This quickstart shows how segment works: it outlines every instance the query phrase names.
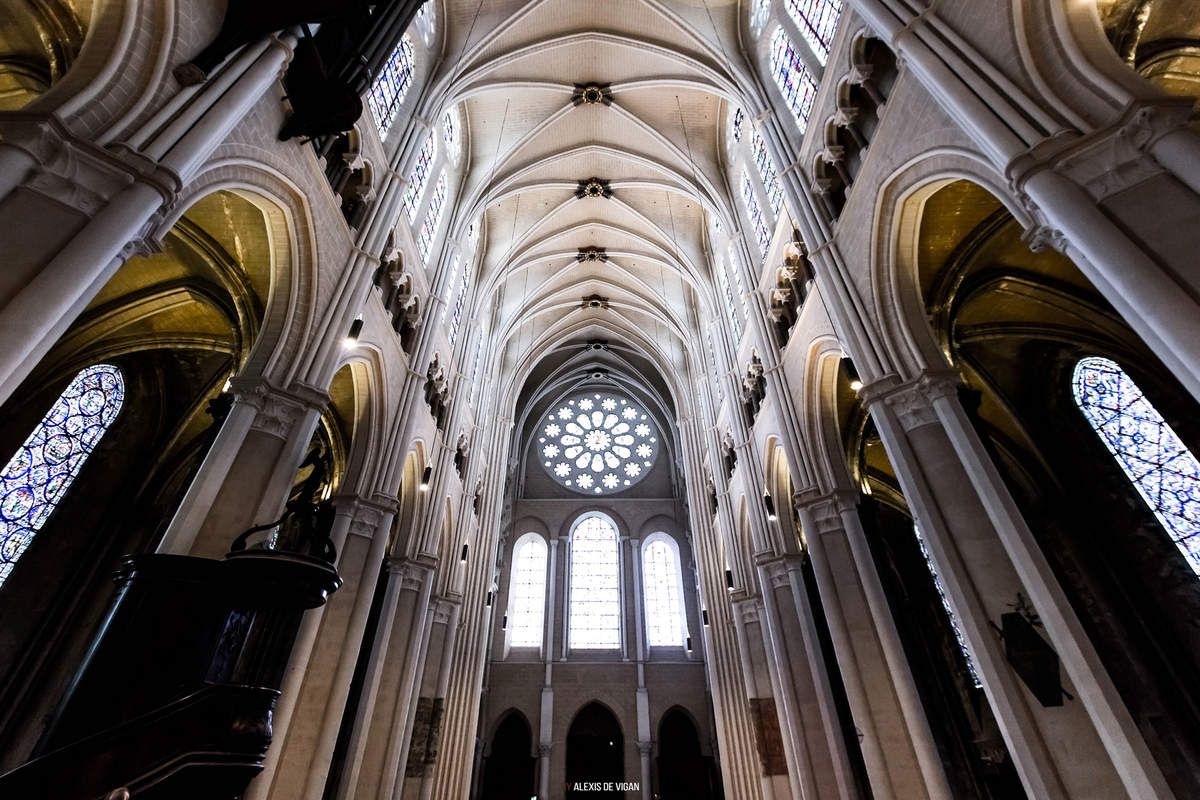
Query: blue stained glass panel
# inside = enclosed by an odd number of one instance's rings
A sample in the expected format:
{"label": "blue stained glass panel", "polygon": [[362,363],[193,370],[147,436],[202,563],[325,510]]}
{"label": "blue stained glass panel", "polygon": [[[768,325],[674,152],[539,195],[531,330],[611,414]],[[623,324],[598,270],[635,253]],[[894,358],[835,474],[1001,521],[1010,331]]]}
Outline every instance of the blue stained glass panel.
{"label": "blue stained glass panel", "polygon": [[785,5],[789,14],[800,30],[801,34],[812,48],[822,64],[825,64],[829,55],[831,42],[842,10],[841,0],[785,0]]}
{"label": "blue stained glass panel", "polygon": [[113,366],[100,363],[80,371],[4,468],[0,481],[0,586],[5,581],[32,540],[59,503],[87,459],[120,411],[124,398],[124,383],[120,371]]}
{"label": "blue stained glass panel", "polygon": [[1073,391],[1075,401],[1089,423],[1185,558],[1193,571],[1200,576],[1200,463],[1124,370],[1114,360],[1098,357],[1087,357],[1079,361],[1074,370]]}
{"label": "blue stained glass panel", "polygon": [[428,260],[432,245],[444,211],[444,204],[446,196],[446,174],[443,170],[434,189],[425,218],[417,238],[417,245],[422,260]]}
{"label": "blue stained glass panel", "polygon": [[414,222],[425,190],[427,185],[436,151],[436,140],[434,134],[430,133],[426,139],[408,178],[402,202],[410,223]]}
{"label": "blue stained glass panel", "polygon": [[390,55],[381,72],[372,85],[367,97],[368,105],[377,123],[381,139],[386,137],[398,113],[400,106],[413,82],[414,62],[414,48],[410,38],[406,33]]}
{"label": "blue stained glass panel", "polygon": [[754,191],[753,185],[748,175],[743,170],[742,177],[742,198],[754,229],[757,243],[761,254],[765,255],[770,246],[771,234],[766,224],[764,216]]}
{"label": "blue stained glass panel", "polygon": [[730,125],[730,133],[735,142],[740,142],[741,140],[745,116],[742,109],[738,106],[735,110],[731,118]]}
{"label": "blue stained glass panel", "polygon": [[766,192],[773,213],[777,218],[782,207],[783,196],[781,184],[771,158],[766,148],[765,142],[757,131],[752,131],[751,146],[753,158]]}
{"label": "blue stained glass panel", "polygon": [[776,83],[794,117],[801,132],[806,129],[807,121],[811,113],[817,92],[817,84],[800,58],[793,43],[782,28],[778,28],[773,35],[771,45],[771,69]]}

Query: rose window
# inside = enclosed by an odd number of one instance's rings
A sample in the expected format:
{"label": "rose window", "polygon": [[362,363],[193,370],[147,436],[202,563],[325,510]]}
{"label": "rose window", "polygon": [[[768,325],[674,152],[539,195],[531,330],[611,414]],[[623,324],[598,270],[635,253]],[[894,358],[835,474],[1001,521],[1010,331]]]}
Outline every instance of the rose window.
{"label": "rose window", "polygon": [[641,481],[653,466],[658,450],[656,431],[647,413],[629,399],[606,393],[586,393],[567,400],[549,410],[539,429],[536,450],[548,474],[559,484],[574,491],[592,495],[612,494],[626,489]]}

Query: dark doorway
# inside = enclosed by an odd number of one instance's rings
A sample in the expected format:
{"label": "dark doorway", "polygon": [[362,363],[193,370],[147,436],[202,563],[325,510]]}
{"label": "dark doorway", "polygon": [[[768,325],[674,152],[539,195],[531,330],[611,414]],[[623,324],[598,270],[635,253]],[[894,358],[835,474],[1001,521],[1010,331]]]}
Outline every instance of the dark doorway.
{"label": "dark doorway", "polygon": [[667,712],[660,722],[658,733],[658,797],[662,800],[713,800],[718,796],[713,787],[713,771],[711,760],[703,757],[698,731],[689,716],[678,707]]}
{"label": "dark doorway", "polygon": [[[600,703],[594,702],[584,707],[576,716],[568,732],[566,767],[566,798],[588,798],[592,800],[603,798],[623,798],[627,795],[622,791],[597,789],[607,783],[617,784],[628,780],[624,773],[624,743],[620,725],[612,713]],[[576,790],[576,785],[584,785],[581,790]]]}
{"label": "dark doorway", "polygon": [[481,783],[479,797],[488,800],[528,800],[535,795],[534,780],[534,759],[531,755],[532,749],[532,735],[528,723],[520,713],[514,710],[505,717],[495,731],[490,749],[485,759],[483,779]]}

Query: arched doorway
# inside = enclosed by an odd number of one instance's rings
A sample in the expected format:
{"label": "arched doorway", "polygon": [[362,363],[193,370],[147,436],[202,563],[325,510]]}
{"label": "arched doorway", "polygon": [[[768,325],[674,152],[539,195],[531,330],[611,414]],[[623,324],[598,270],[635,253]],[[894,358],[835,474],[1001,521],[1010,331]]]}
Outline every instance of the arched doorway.
{"label": "arched doorway", "polygon": [[534,760],[532,756],[532,736],[529,725],[520,712],[514,710],[509,712],[496,729],[485,759],[484,772],[478,797],[490,800],[527,800],[535,794],[534,779]]}
{"label": "arched doorway", "polygon": [[577,714],[570,727],[567,739],[566,774],[566,798],[623,798],[625,793],[618,791],[575,790],[577,785],[590,784],[618,783],[626,780],[624,769],[624,742],[619,722],[609,710],[598,702],[591,702]]}
{"label": "arched doorway", "polygon": [[674,708],[666,713],[659,724],[657,765],[658,773],[658,797],[662,800],[709,800],[718,796],[714,789],[712,762],[702,754],[699,734],[691,719],[682,709]]}

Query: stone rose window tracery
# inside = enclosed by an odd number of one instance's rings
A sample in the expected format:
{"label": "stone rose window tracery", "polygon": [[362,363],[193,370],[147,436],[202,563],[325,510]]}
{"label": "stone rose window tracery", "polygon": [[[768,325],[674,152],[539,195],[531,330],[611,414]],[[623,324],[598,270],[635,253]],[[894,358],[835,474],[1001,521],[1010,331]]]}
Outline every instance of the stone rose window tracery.
{"label": "stone rose window tracery", "polygon": [[632,400],[615,394],[594,391],[580,394],[554,405],[539,426],[534,451],[547,472],[556,483],[573,491],[594,496],[612,494],[628,489],[640,482],[654,465],[659,448],[658,433],[648,414]]}

